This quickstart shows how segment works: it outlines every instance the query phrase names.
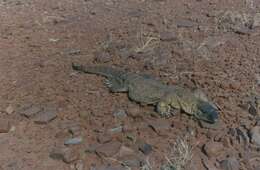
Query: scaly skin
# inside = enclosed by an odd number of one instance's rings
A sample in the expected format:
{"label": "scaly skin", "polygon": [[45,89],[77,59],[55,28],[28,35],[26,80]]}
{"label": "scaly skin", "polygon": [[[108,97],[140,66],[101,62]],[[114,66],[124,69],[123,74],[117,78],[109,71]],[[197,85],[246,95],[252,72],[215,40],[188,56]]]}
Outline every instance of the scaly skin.
{"label": "scaly skin", "polygon": [[197,118],[205,121],[211,123],[215,123],[218,119],[218,112],[215,106],[203,98],[200,97],[194,93],[190,90],[177,86],[170,86],[166,85],[159,81],[147,75],[137,74],[109,67],[101,66],[87,66],[72,64],[72,69],[86,73],[101,75],[106,77],[106,84],[112,92],[127,92],[130,99],[136,102],[144,104],[151,104],[156,105],[156,111],[163,116],[169,116],[171,113],[171,109],[178,109],[182,110],[188,114],[193,115]]}

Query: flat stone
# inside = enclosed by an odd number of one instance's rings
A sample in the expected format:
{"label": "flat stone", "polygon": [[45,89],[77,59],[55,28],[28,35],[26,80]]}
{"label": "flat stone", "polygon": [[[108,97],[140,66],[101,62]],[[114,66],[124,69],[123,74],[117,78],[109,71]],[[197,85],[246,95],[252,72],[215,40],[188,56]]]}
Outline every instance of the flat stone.
{"label": "flat stone", "polygon": [[46,124],[53,120],[57,117],[57,113],[56,109],[52,108],[47,108],[45,109],[36,115],[35,119],[34,120],[35,123],[40,124]]}
{"label": "flat stone", "polygon": [[134,150],[130,148],[125,146],[121,146],[121,147],[119,151],[119,156],[122,157],[134,154]]}
{"label": "flat stone", "polygon": [[40,107],[34,105],[30,105],[32,106],[27,107],[22,110],[20,114],[28,118],[30,118],[34,116],[38,113],[42,111],[43,109]]}
{"label": "flat stone", "polygon": [[220,167],[224,170],[239,170],[240,168],[239,161],[235,158],[231,157],[227,159],[220,162]]}
{"label": "flat stone", "polygon": [[83,139],[81,138],[83,137],[74,137],[76,138],[72,138],[65,140],[64,144],[67,145],[74,145],[81,144]]}
{"label": "flat stone", "polygon": [[71,148],[61,147],[57,147],[55,148],[51,151],[50,156],[53,159],[62,160],[66,163],[70,163],[78,159],[79,158],[79,154],[74,150]]}
{"label": "flat stone", "polygon": [[12,114],[14,111],[14,109],[12,105],[9,105],[5,110],[7,114]]}
{"label": "flat stone", "polygon": [[178,27],[180,27],[189,28],[194,26],[194,22],[189,20],[180,20],[176,21],[177,28]]}
{"label": "flat stone", "polygon": [[163,131],[166,131],[170,129],[171,127],[171,122],[169,120],[165,119],[158,119],[154,120],[150,120],[147,122],[149,127],[151,127],[155,132],[160,133]]}
{"label": "flat stone", "polygon": [[220,155],[221,152],[223,152],[224,148],[223,144],[219,142],[215,142],[211,141],[207,143],[204,145],[204,150],[207,156],[210,157],[215,157],[219,155]]}
{"label": "flat stone", "polygon": [[177,37],[175,33],[167,31],[163,32],[161,32],[160,37],[161,40],[164,41],[173,41],[177,40]]}
{"label": "flat stone", "polygon": [[99,154],[103,155],[107,157],[110,157],[116,154],[120,150],[121,144],[120,142],[116,141],[112,141],[108,143],[106,143],[96,148],[96,152]]}
{"label": "flat stone", "polygon": [[250,132],[251,142],[259,146],[260,146],[260,126],[256,126],[254,127],[250,130]]}
{"label": "flat stone", "polygon": [[10,122],[8,120],[4,119],[0,119],[0,133],[8,133],[10,129]]}
{"label": "flat stone", "polygon": [[135,167],[140,168],[140,167],[144,162],[144,160],[139,156],[135,154],[131,154],[133,155],[127,155],[120,158],[120,161],[124,163],[122,164],[128,167]]}

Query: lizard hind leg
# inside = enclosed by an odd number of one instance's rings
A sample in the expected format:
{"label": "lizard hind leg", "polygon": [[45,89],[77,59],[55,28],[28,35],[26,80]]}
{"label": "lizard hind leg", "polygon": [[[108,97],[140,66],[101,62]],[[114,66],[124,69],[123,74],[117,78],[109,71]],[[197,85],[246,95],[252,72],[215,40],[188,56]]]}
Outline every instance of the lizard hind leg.
{"label": "lizard hind leg", "polygon": [[123,81],[117,80],[119,79],[108,77],[110,78],[105,79],[105,80],[104,84],[109,88],[111,92],[127,92],[128,90],[128,89],[125,85]]}

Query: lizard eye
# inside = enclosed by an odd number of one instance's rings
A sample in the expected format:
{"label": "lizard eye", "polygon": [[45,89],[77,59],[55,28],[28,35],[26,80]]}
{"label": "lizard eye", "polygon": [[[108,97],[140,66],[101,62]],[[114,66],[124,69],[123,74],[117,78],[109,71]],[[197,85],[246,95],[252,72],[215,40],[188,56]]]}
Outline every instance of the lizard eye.
{"label": "lizard eye", "polygon": [[198,118],[206,121],[212,123],[214,123],[218,121],[218,114],[219,114],[217,109],[207,102],[205,102],[201,101],[198,105],[198,111],[197,116]]}

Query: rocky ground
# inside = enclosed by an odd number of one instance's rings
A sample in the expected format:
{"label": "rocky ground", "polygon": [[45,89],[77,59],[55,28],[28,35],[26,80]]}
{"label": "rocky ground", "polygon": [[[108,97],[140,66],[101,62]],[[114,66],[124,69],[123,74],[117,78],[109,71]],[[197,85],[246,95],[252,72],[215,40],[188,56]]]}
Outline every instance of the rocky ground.
{"label": "rocky ground", "polygon": [[[178,170],[260,170],[260,164],[260,47],[260,0],[141,0],[124,1],[116,0],[47,0],[0,0],[0,129],[0,169],[7,170],[86,170],[115,170],[132,169],[153,170],[157,169]],[[141,106],[128,100],[127,94],[122,93],[112,94],[103,84],[104,78],[93,75],[81,74],[71,69],[71,62],[86,64],[101,64],[123,68],[136,72],[143,72],[154,76],[169,84],[202,89],[220,110],[220,122],[218,126],[210,126],[180,112],[168,119],[159,117],[151,106]]]}

